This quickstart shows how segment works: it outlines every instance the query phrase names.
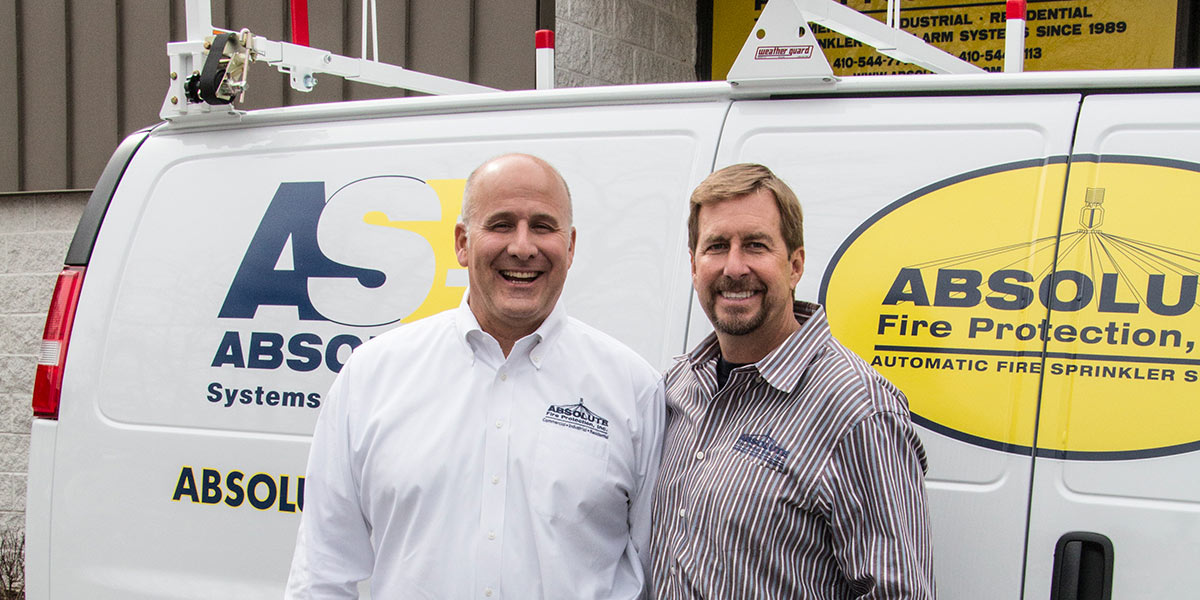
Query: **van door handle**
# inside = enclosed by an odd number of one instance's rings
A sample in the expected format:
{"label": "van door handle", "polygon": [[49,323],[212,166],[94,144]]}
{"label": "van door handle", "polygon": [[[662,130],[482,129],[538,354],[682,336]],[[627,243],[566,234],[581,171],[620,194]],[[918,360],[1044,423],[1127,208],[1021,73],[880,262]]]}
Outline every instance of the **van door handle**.
{"label": "van door handle", "polygon": [[1105,535],[1089,532],[1073,532],[1063,535],[1056,544],[1050,600],[1112,600],[1113,550],[1111,541]]}

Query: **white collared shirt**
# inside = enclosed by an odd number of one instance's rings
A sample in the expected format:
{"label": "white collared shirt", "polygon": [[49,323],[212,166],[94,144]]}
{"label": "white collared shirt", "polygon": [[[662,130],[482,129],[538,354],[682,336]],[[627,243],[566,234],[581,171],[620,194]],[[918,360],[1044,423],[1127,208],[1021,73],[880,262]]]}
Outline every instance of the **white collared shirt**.
{"label": "white collared shirt", "polygon": [[288,588],[287,598],[356,598],[356,582],[370,577],[374,598],[425,599],[637,598],[649,576],[649,524],[651,500],[661,448],[664,405],[660,374],[631,350],[606,335],[564,314],[558,306],[535,333],[517,341],[506,360],[496,340],[481,330],[465,302],[460,307],[386,333],[358,348],[337,378],[318,419],[308,465],[303,513]]}

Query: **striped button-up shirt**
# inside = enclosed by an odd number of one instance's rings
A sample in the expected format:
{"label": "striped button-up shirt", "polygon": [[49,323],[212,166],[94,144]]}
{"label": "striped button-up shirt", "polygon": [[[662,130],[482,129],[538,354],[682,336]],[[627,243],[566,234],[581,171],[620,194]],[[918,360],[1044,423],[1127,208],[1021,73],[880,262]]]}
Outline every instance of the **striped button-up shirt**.
{"label": "striped button-up shirt", "polygon": [[930,540],[924,485],[925,453],[911,423],[905,397],[895,387],[832,337],[823,308],[812,303],[796,302],[796,317],[803,326],[757,363],[736,368],[718,391],[715,368],[720,351],[716,336],[710,336],[666,374],[668,420],[663,457],[654,499],[652,543],[654,585],[657,599],[752,599],[935,598]]}

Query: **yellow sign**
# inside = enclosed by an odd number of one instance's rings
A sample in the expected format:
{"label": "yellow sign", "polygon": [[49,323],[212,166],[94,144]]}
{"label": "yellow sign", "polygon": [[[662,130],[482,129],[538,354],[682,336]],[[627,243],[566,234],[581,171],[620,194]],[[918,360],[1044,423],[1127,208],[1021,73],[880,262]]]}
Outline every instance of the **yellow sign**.
{"label": "yellow sign", "polygon": [[[1027,2],[1024,70],[1029,71],[1166,68],[1174,67],[1177,0],[1047,0]],[[951,54],[990,71],[1001,71],[1004,64],[1006,20],[1005,1],[963,3],[946,0],[905,0],[901,5],[900,28]],[[713,0],[712,78],[724,79],[766,2],[759,0]],[[888,58],[850,38],[816,26],[813,30],[836,76],[923,73],[925,69]],[[887,12],[887,0],[847,0],[842,3],[885,23]]]}
{"label": "yellow sign", "polygon": [[925,188],[883,210],[843,246],[828,270],[821,291],[835,335],[906,393],[915,419],[935,430],[984,447],[1026,453],[1036,444],[1041,455],[1086,459],[1125,459],[1200,450],[1200,425],[1192,417],[1200,390],[1200,306],[1197,302],[1200,244],[1194,233],[1194,190],[1200,188],[1200,165],[1143,157],[1075,157],[1072,161],[1064,206],[1061,193],[1068,174],[1065,159],[1006,165],[960,176]]}

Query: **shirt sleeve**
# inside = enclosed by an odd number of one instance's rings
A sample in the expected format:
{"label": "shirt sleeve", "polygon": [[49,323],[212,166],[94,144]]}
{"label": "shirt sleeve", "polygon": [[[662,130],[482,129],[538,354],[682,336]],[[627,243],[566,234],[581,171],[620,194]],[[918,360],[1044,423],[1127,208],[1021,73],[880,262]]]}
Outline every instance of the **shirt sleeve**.
{"label": "shirt sleeve", "polygon": [[661,378],[638,397],[639,421],[642,425],[641,434],[636,442],[637,482],[630,499],[629,522],[631,541],[641,564],[645,585],[650,586],[652,561],[650,545],[652,500],[661,458],[665,413],[665,399],[663,383]]}
{"label": "shirt sleeve", "polygon": [[362,511],[356,466],[351,451],[348,402],[349,377],[348,369],[343,369],[326,398],[315,428],[308,463],[304,489],[304,505],[285,597],[290,600],[354,599],[358,597],[357,583],[370,577],[373,568],[374,554],[368,522]]}
{"label": "shirt sleeve", "polygon": [[840,441],[831,458],[825,483],[830,505],[833,551],[841,569],[856,597],[864,599],[912,599],[931,600],[936,597],[933,573],[931,539],[924,484],[925,457],[922,445],[907,415],[881,411],[864,419]]}

